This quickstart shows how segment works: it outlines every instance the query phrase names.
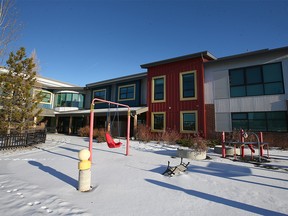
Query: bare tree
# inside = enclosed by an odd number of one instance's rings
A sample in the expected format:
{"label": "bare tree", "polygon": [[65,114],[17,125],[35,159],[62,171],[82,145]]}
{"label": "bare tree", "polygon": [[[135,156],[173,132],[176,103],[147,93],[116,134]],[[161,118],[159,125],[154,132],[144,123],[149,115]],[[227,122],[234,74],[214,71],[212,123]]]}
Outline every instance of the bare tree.
{"label": "bare tree", "polygon": [[3,63],[4,58],[7,53],[9,53],[7,51],[8,45],[12,42],[10,41],[16,40],[17,33],[19,29],[20,26],[17,26],[16,17],[16,11],[14,6],[15,4],[15,0],[0,0],[0,63]]}
{"label": "bare tree", "polygon": [[35,65],[34,70],[35,72],[36,70],[36,75],[39,75],[41,69],[40,64],[40,62],[37,56],[36,49],[34,49],[31,54],[31,58],[32,58]]}

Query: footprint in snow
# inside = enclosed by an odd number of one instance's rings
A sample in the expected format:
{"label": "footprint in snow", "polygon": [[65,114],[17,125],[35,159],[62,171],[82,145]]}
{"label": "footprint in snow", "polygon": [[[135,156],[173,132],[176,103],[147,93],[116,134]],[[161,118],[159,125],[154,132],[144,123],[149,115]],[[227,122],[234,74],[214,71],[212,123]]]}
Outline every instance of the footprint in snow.
{"label": "footprint in snow", "polygon": [[17,194],[20,198],[24,198],[24,195],[22,193],[18,192]]}
{"label": "footprint in snow", "polygon": [[10,193],[17,192],[18,190],[19,189],[14,189],[12,190],[8,190],[5,192]]}
{"label": "footprint in snow", "polygon": [[41,209],[46,210],[47,213],[51,213],[54,212],[45,206],[41,206]]}
{"label": "footprint in snow", "polygon": [[41,204],[42,203],[38,201],[34,201],[36,202],[30,202],[26,204],[30,206],[37,205]]}

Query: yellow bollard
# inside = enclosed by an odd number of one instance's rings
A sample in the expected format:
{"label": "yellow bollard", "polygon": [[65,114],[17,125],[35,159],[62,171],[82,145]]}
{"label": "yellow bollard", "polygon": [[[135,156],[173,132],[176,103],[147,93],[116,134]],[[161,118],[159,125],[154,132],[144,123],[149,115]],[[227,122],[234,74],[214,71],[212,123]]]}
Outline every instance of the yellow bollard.
{"label": "yellow bollard", "polygon": [[91,190],[91,161],[89,161],[90,155],[90,151],[87,149],[81,149],[83,150],[79,151],[78,156],[80,160],[80,161],[78,164],[79,173],[78,184],[78,190],[82,192],[85,192]]}

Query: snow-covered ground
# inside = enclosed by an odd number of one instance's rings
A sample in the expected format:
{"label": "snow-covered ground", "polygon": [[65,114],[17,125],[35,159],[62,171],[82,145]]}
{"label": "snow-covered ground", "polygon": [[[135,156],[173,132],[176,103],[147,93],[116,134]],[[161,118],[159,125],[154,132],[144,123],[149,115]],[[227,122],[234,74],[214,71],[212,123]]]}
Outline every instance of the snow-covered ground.
{"label": "snow-covered ground", "polygon": [[168,146],[164,144],[131,142],[130,155],[125,157],[125,145],[118,149],[109,149],[106,143],[93,143],[92,180],[93,190],[85,193],[77,191],[78,179],[78,151],[88,147],[88,139],[79,137],[49,134],[45,144],[37,145],[37,148],[24,149],[15,151],[0,151],[0,216],[49,215],[83,215],[136,216],[203,215],[246,215],[288,215],[288,151],[270,150],[271,162],[263,165],[269,165],[270,169],[249,163],[234,162],[230,159],[225,159],[211,150],[207,153],[211,160],[193,161],[185,158],[184,163],[191,162],[186,173],[172,177],[168,177],[161,175],[166,169],[168,160],[174,166],[180,163],[180,158],[175,157],[177,146]]}

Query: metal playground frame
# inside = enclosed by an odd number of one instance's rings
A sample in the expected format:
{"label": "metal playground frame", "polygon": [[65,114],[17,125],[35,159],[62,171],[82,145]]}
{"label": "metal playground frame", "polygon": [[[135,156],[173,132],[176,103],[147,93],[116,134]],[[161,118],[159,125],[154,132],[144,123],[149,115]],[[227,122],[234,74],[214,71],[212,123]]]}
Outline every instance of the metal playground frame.
{"label": "metal playground frame", "polygon": [[125,155],[128,156],[129,154],[130,135],[130,107],[127,105],[106,100],[98,98],[94,98],[92,101],[90,109],[90,127],[89,140],[89,144],[90,158],[89,159],[92,163],[92,152],[93,138],[94,120],[94,109],[95,101],[103,102],[104,103],[113,104],[119,106],[125,107],[128,109],[127,116],[127,136],[126,147],[126,151]]}

